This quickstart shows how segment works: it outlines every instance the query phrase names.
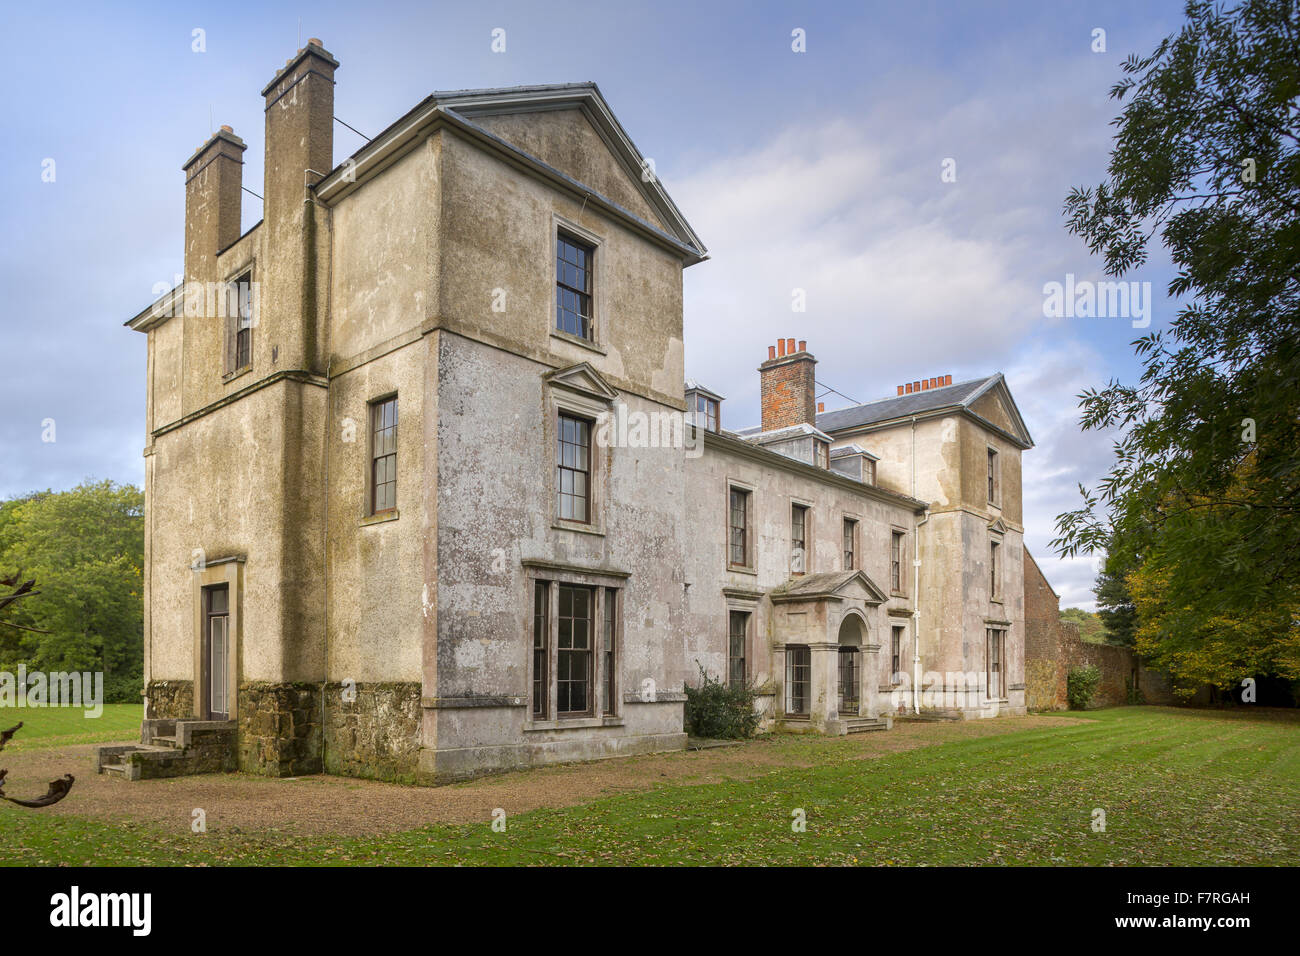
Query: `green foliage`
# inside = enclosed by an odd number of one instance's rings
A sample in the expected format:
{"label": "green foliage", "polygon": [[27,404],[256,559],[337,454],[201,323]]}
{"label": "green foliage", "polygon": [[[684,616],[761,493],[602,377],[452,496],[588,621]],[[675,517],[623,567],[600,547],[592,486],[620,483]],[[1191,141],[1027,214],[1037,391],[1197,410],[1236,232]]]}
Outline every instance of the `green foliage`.
{"label": "green foliage", "polygon": [[759,726],[760,716],[755,710],[756,693],[749,685],[733,687],[711,678],[699,664],[701,681],[698,687],[686,686],[685,727],[690,736],[715,739],[746,739],[753,736]]}
{"label": "green foliage", "polygon": [[106,701],[138,703],[143,669],[142,619],[143,615],[143,495],[136,487],[105,482],[85,483],[64,493],[44,492],[0,503],[0,572],[20,571],[24,579],[35,579],[38,593],[5,609],[5,620],[46,633],[0,625],[0,669],[13,670],[20,664],[41,671],[103,671]]}
{"label": "green foliage", "polygon": [[1138,624],[1136,607],[1129,588],[1129,577],[1139,565],[1139,559],[1135,551],[1116,536],[1112,536],[1107,546],[1107,558],[1094,588],[1098,609],[1098,616],[1103,625],[1108,642],[1130,647],[1136,643],[1136,633]]}
{"label": "green foliage", "polygon": [[1072,668],[1067,675],[1067,698],[1070,708],[1076,710],[1086,710],[1090,705],[1101,680],[1101,672],[1096,665],[1089,664],[1082,667]]}
{"label": "green foliage", "polygon": [[1081,639],[1088,643],[1099,644],[1107,644],[1107,636],[1101,620],[1097,614],[1077,607],[1061,609],[1059,616],[1061,620],[1078,625]]}
{"label": "green foliage", "polygon": [[[1133,342],[1144,368],[1137,384],[1111,383],[1081,394],[1082,428],[1117,431],[1115,462],[1095,490],[1081,488],[1083,507],[1058,517],[1055,547],[1065,557],[1106,548],[1110,556],[1097,594],[1109,631],[1187,685],[1208,675],[1229,683],[1251,673],[1300,678],[1300,562],[1300,394],[1300,109],[1300,7],[1292,0],[1250,0],[1229,6],[1189,2],[1186,25],[1147,57],[1129,56],[1111,96],[1127,103],[1119,118],[1106,182],[1072,191],[1064,205],[1069,227],[1116,277],[1143,265],[1157,233],[1178,271],[1168,290],[1181,304],[1170,326]],[[1137,574],[1145,575],[1147,606],[1130,595]]]}

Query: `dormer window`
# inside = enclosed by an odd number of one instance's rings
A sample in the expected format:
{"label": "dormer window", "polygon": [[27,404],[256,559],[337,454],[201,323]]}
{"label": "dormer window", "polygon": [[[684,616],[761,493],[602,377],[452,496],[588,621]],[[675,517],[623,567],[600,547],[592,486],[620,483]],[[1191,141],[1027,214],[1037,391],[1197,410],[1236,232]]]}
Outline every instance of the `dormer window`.
{"label": "dormer window", "polygon": [[719,431],[719,403],[715,400],[700,394],[696,394],[695,424],[715,433]]}
{"label": "dormer window", "polygon": [[818,467],[825,468],[829,468],[829,443],[818,440],[814,440],[814,451],[815,463]]}

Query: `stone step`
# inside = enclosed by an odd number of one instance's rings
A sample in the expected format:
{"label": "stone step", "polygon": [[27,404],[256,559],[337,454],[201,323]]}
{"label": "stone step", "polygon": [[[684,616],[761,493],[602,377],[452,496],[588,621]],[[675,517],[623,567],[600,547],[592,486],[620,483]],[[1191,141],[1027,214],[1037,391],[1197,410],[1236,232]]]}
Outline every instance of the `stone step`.
{"label": "stone step", "polygon": [[846,721],[848,734],[876,731],[882,731],[890,729],[890,722],[885,719],[859,718]]}
{"label": "stone step", "polygon": [[142,727],[142,743],[129,745],[116,744],[97,748],[97,772],[117,775],[129,781],[203,773],[233,771],[236,767],[236,730],[233,722],[170,720],[146,720]]}

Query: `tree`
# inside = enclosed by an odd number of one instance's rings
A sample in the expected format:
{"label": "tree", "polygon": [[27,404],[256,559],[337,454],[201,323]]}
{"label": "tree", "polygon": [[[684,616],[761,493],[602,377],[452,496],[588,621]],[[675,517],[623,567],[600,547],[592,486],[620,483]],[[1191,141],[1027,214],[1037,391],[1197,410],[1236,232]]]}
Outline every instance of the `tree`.
{"label": "tree", "polygon": [[1186,25],[1145,57],[1129,56],[1111,95],[1126,104],[1119,118],[1107,179],[1097,187],[1073,189],[1064,206],[1069,226],[1116,277],[1144,264],[1157,233],[1178,270],[1168,292],[1183,303],[1170,326],[1133,342],[1144,369],[1136,386],[1113,381],[1079,395],[1083,429],[1118,428],[1114,465],[1095,491],[1081,488],[1083,507],[1058,517],[1056,548],[1065,557],[1093,551],[1117,536],[1141,561],[1135,593],[1139,648],[1154,654],[1165,643],[1172,652],[1161,656],[1177,677],[1213,673],[1229,678],[1255,672],[1300,677],[1300,635],[1295,616],[1300,600],[1300,385],[1300,17],[1295,0],[1247,0],[1233,8],[1188,2]]}
{"label": "tree", "polygon": [[1133,647],[1136,641],[1137,617],[1136,610],[1129,588],[1128,578],[1139,565],[1137,557],[1130,548],[1122,545],[1113,536],[1108,544],[1106,561],[1098,577],[1094,591],[1097,601],[1098,615],[1104,627],[1108,642]]}
{"label": "tree", "polygon": [[138,488],[106,482],[84,484],[65,492],[36,494],[0,504],[0,572],[22,570],[24,579],[37,580],[41,594],[6,607],[5,620],[20,627],[0,626],[0,669],[14,669],[19,663],[44,671],[102,671],[105,675],[105,697],[110,700],[138,700],[143,664],[142,627],[143,497]]}

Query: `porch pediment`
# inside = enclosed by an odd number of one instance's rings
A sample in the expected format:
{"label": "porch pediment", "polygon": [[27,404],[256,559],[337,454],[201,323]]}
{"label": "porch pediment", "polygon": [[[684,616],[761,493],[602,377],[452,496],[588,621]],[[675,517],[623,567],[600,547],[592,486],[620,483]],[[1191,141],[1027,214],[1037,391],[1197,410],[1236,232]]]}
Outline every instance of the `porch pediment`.
{"label": "porch pediment", "polygon": [[769,597],[773,604],[825,601],[859,600],[873,607],[887,601],[887,596],[863,570],[848,571],[810,574],[795,578],[770,592]]}

